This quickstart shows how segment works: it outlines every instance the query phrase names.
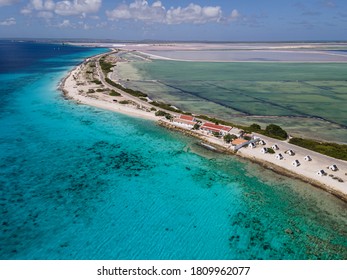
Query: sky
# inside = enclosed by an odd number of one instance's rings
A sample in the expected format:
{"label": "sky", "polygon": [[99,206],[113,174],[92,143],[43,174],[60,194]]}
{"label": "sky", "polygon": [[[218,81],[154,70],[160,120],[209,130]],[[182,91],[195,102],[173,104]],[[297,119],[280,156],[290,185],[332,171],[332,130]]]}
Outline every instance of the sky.
{"label": "sky", "polygon": [[162,1],[128,0],[114,1],[100,0],[0,0],[0,38],[66,38],[126,40],[140,40],[225,41],[295,41],[330,40],[347,40],[347,0],[222,0],[212,1],[202,0]]}

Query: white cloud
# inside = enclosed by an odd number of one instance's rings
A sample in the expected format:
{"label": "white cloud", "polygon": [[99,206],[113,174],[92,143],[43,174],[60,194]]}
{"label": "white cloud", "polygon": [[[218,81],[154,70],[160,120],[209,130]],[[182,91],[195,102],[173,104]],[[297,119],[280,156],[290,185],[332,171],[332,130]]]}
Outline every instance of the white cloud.
{"label": "white cloud", "polygon": [[334,1],[329,0],[325,0],[324,2],[323,0],[323,5],[327,7],[334,8],[336,7],[336,5]]}
{"label": "white cloud", "polygon": [[14,4],[18,2],[20,0],[0,0],[0,7],[5,6],[13,5]]}
{"label": "white cloud", "polygon": [[45,0],[30,0],[29,4],[21,10],[21,14],[29,14],[33,12],[38,12],[42,11],[49,12],[64,16],[80,15],[85,16],[90,13],[96,13],[100,8],[103,0],[67,0],[63,1]]}
{"label": "white cloud", "polygon": [[149,23],[162,23],[171,24],[192,23],[196,24],[210,22],[218,22],[222,20],[222,9],[218,6],[207,6],[203,7],[199,5],[191,3],[186,7],[178,7],[176,8],[172,7],[167,10],[160,1],[156,1],[151,5],[146,0],[136,0],[129,5],[123,4],[119,5],[116,9],[110,11],[106,11],[106,14],[109,20],[117,20],[126,19],[138,21],[143,21]]}
{"label": "white cloud", "polygon": [[57,26],[61,28],[65,28],[72,27],[72,25],[69,20],[65,19],[65,20],[62,21],[64,22],[59,23]]}
{"label": "white cloud", "polygon": [[240,14],[239,14],[238,10],[234,9],[231,13],[229,18],[231,21],[235,21],[239,19],[240,18]]}
{"label": "white cloud", "polygon": [[221,8],[217,6],[215,7],[202,7],[198,5],[194,4],[190,4],[184,8],[179,7],[175,9],[176,8],[170,8],[167,13],[167,23],[171,24],[190,23],[204,23],[213,21],[214,22],[219,22],[222,17],[222,12]]}
{"label": "white cloud", "polygon": [[75,0],[71,1],[60,1],[56,3],[55,8],[55,13],[66,16],[71,15],[94,13],[98,11],[101,5],[102,1],[103,0]]}
{"label": "white cloud", "polygon": [[107,17],[112,20],[127,19],[132,19],[141,21],[154,22],[163,22],[166,15],[165,8],[160,1],[156,1],[150,6],[147,1],[143,0],[137,0],[129,5],[123,4],[120,5],[115,9],[111,11],[106,11]]}
{"label": "white cloud", "polygon": [[44,18],[44,19],[48,20],[54,17],[53,13],[48,11],[42,11],[38,12],[37,16],[40,18]]}
{"label": "white cloud", "polygon": [[42,10],[43,8],[43,1],[41,0],[31,0],[31,2],[33,9],[38,10]]}
{"label": "white cloud", "polygon": [[102,22],[95,25],[97,26],[95,27],[99,28],[103,28],[107,26],[107,22]]}
{"label": "white cloud", "polygon": [[27,7],[25,7],[21,9],[20,12],[25,15],[28,15],[32,13],[32,10]]}
{"label": "white cloud", "polygon": [[5,19],[4,21],[0,22],[0,26],[8,26],[15,25],[16,23],[16,22],[15,18],[11,17],[12,18]]}

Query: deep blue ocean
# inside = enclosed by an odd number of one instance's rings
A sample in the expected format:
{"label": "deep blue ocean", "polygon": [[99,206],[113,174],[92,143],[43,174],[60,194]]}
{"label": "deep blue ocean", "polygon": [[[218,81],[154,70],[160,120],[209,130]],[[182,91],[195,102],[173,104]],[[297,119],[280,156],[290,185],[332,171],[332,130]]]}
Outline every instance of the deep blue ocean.
{"label": "deep blue ocean", "polygon": [[64,99],[57,87],[61,79],[76,65],[88,57],[108,50],[45,43],[0,41],[0,226],[0,259],[249,259],[347,259],[347,205],[333,196],[311,186],[276,174],[244,160],[207,151],[197,146],[195,140],[159,127],[155,123],[77,104],[73,101]]}

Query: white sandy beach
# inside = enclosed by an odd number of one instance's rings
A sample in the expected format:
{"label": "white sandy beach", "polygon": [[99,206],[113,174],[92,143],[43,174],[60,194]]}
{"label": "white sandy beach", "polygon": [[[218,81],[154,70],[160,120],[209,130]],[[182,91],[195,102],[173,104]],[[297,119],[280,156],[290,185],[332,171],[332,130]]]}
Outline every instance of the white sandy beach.
{"label": "white sandy beach", "polygon": [[[342,195],[347,200],[347,162],[326,156],[313,151],[308,150],[295,145],[290,144],[284,141],[280,141],[272,138],[261,135],[255,135],[257,136],[265,141],[266,145],[258,145],[254,148],[246,147],[239,150],[238,154],[243,157],[249,158],[253,160],[260,161],[283,168],[294,174],[301,176],[309,182],[324,188],[329,191],[333,192],[333,193]],[[277,144],[279,148],[275,154],[261,153],[261,148],[266,147],[270,148],[275,144]],[[328,167],[334,164],[340,169],[336,171],[331,171]],[[297,160],[301,163],[298,167],[292,166],[293,160]],[[323,176],[316,175],[319,170],[324,170],[327,174]],[[288,150],[293,150],[296,154],[292,156],[284,152]],[[341,178],[344,182],[341,182],[329,176],[330,175]],[[283,160],[276,159],[276,155],[280,153],[283,157]],[[312,160],[307,162],[304,158],[309,155]]]}
{"label": "white sandy beach", "polygon": [[[122,105],[117,102],[114,102],[115,98],[111,96],[100,93],[86,94],[87,90],[91,88],[99,88],[94,85],[88,84],[84,78],[81,73],[83,71],[84,63],[71,71],[63,82],[61,86],[65,93],[67,97],[71,98],[80,103],[91,106],[113,111],[132,116],[157,121],[159,118],[154,115],[153,113],[138,109],[133,106]],[[127,95],[127,99],[133,99],[133,97]],[[79,83],[84,83],[84,85],[78,84]],[[77,79],[73,78],[76,77]]]}
{"label": "white sandy beach", "polygon": [[[288,143],[283,141],[279,141],[262,135],[255,135],[266,141],[265,147],[270,147],[275,144],[279,145],[279,149],[276,154],[280,153],[285,157],[281,160],[276,159],[274,154],[264,154],[260,152],[262,146],[260,145],[253,149],[249,147],[242,148],[237,152],[240,156],[251,159],[277,171],[303,180],[328,191],[347,201],[347,162],[329,157]],[[156,121],[162,120],[170,126],[175,125],[162,117],[155,116],[154,112],[150,110],[152,106],[145,101],[141,100],[107,84],[104,79],[103,74],[98,63],[96,63],[96,74],[103,85],[97,85],[92,83],[86,79],[86,63],[84,63],[70,72],[66,78],[62,81],[61,88],[67,97],[72,99],[79,103],[136,117]],[[201,131],[194,131],[194,135],[206,142],[219,147],[232,151],[232,147],[228,144],[224,143],[223,140]],[[121,96],[114,97],[102,92],[95,91],[101,87],[111,89],[121,94]],[[332,171],[327,168],[335,163],[339,169],[338,171]],[[295,156],[285,155],[285,151],[291,149],[295,152]],[[327,174],[326,176],[320,176],[316,173],[320,170],[324,170]],[[300,166],[296,167],[291,164],[296,159],[300,161]],[[176,124],[177,128],[181,130],[190,130],[185,127]],[[312,157],[312,161],[305,161],[304,157],[308,155]],[[330,176],[340,177],[343,181],[342,183]],[[119,104],[125,100],[129,101],[129,104]],[[92,93],[87,93],[91,89],[96,90]]]}

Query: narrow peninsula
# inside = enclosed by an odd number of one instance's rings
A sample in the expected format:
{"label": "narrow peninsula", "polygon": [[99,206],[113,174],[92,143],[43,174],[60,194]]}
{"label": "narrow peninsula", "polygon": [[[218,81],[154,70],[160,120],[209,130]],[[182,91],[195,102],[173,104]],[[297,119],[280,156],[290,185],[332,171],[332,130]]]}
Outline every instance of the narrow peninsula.
{"label": "narrow peninsula", "polygon": [[[279,127],[275,125],[270,125],[263,131],[254,123],[253,131],[248,131],[244,128],[225,121],[202,115],[196,115],[192,112],[184,112],[173,106],[152,99],[145,93],[127,88],[113,77],[117,77],[117,70],[115,66],[122,58],[117,55],[118,49],[113,49],[108,53],[99,55],[86,59],[83,63],[76,67],[61,81],[60,88],[66,97],[74,100],[78,103],[84,104],[129,115],[154,121],[169,129],[179,131],[199,139],[200,144],[210,149],[221,151],[228,154],[234,154],[248,159],[276,172],[304,181],[329,192],[347,202],[347,161],[338,159],[289,143],[289,135]],[[263,135],[264,131],[269,133]]]}

